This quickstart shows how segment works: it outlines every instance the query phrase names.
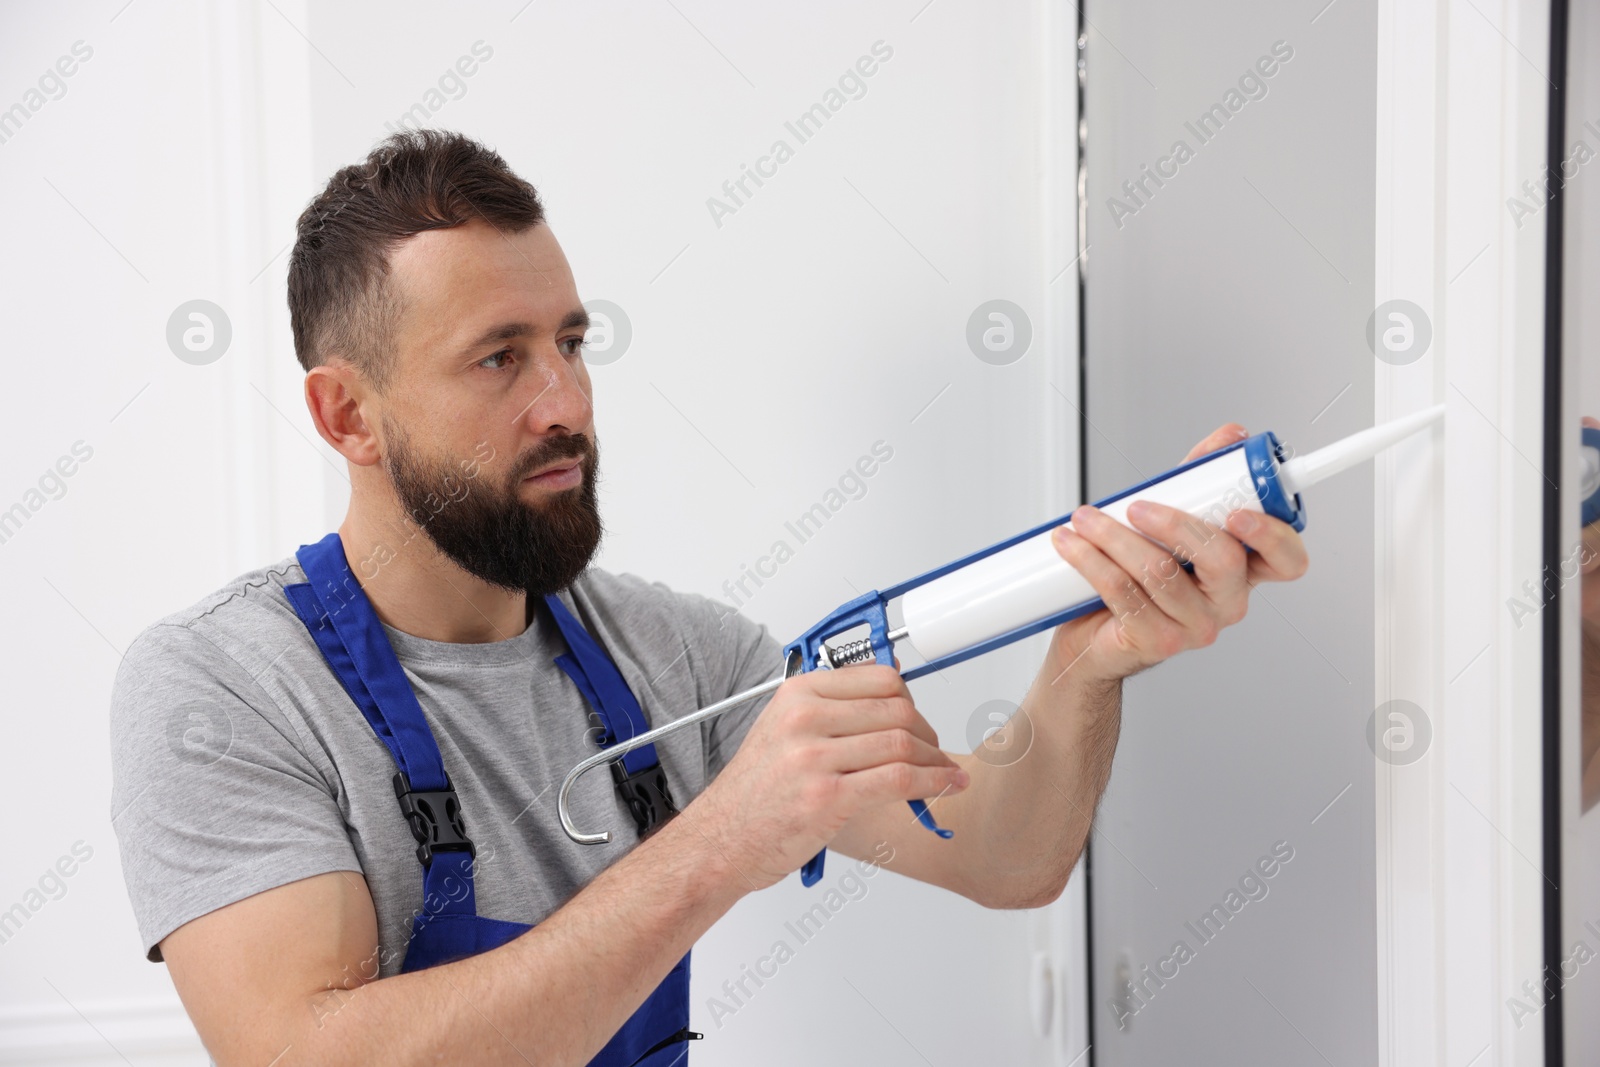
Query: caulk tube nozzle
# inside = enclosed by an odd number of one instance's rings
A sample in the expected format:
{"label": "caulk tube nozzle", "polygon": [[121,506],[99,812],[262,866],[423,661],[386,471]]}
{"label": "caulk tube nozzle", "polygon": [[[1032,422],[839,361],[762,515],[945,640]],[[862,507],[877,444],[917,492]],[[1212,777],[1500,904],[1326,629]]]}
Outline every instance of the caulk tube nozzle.
{"label": "caulk tube nozzle", "polygon": [[1286,493],[1292,496],[1308,487],[1367,460],[1396,443],[1444,418],[1445,405],[1440,404],[1359,432],[1304,456],[1296,457],[1283,463],[1279,475]]}

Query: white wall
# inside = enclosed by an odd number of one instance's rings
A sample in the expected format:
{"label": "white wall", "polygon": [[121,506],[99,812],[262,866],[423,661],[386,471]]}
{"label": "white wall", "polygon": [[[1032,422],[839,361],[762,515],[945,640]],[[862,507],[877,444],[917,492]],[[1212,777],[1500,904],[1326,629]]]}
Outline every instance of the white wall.
{"label": "white wall", "polygon": [[[8,205],[3,275],[7,318],[4,446],[0,450],[0,506],[41,504],[0,546],[0,621],[12,738],[7,751],[16,816],[0,872],[0,908],[26,902],[46,870],[80,840],[93,855],[0,946],[0,1060],[35,1063],[50,1055],[81,1063],[193,1063],[196,1045],[162,968],[145,962],[122,884],[109,807],[107,700],[121,653],[141,627],[283,549],[322,524],[319,460],[301,440],[306,417],[285,403],[294,381],[280,273],[260,273],[286,235],[312,180],[301,121],[307,97],[303,42],[270,7],[242,16],[231,4],[107,4],[10,10],[0,37],[1,98],[8,108],[78,41],[93,54],[0,145],[0,185]],[[165,344],[167,318],[179,304],[198,297],[221,304],[232,320],[233,340],[225,358],[204,368],[179,362]],[[92,452],[56,498],[28,496],[44,471],[80,440]],[[301,423],[289,429],[262,394]]]}
{"label": "white wall", "polygon": [[[0,881],[0,906],[9,905],[80,838],[95,855],[0,951],[0,1061],[33,1062],[55,1047],[78,1062],[195,1062],[163,968],[144,963],[122,887],[107,805],[106,699],[120,652],[148,621],[332,528],[346,487],[304,414],[283,301],[285,252],[298,210],[336,166],[357,159],[478,40],[493,53],[430,120],[491,142],[540,189],[585,297],[620,304],[633,322],[633,344],[617,362],[593,368],[606,465],[602,504],[609,531],[600,564],[714,596],[880,439],[895,456],[743,609],[785,638],[832,606],[1060,513],[1077,499],[1072,169],[1071,18],[1040,3],[994,8],[840,3],[779,12],[731,4],[507,4],[441,12],[435,5],[155,4],[34,9],[0,38],[12,95],[81,39],[95,54],[0,150],[0,185],[12,203],[4,271],[13,371],[0,463],[0,506],[8,506],[80,438],[95,454],[0,550],[0,593],[15,742],[11,788],[34,815],[14,822]],[[1056,1053],[1029,1035],[1029,952],[1065,942],[1071,917],[989,912],[915,884],[882,879],[719,1030],[704,1003],[810,902],[796,879],[742,903],[696,951],[694,1025],[710,1034],[696,1063],[883,1062],[1070,1062],[1083,1044],[1056,1031]],[[748,203],[716,226],[705,203],[881,39],[894,55]],[[1021,699],[1043,648],[1039,638],[913,686],[948,746],[964,748],[972,714],[990,698]],[[221,304],[235,329],[228,354],[208,367],[180,363],[164,343],[167,316],[194,297]],[[1024,307],[1035,334],[1027,355],[1007,367],[980,362],[964,340],[969,314],[996,297]]]}

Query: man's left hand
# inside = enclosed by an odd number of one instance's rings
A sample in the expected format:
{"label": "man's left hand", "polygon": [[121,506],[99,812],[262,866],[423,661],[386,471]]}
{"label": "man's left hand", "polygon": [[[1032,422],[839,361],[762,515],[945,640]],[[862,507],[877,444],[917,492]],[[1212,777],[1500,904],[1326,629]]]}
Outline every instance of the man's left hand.
{"label": "man's left hand", "polygon": [[[1057,627],[1052,654],[1073,674],[1104,682],[1122,679],[1188,649],[1210,646],[1223,628],[1241,620],[1247,612],[1249,590],[1260,581],[1292,581],[1305,573],[1309,559],[1299,534],[1285,522],[1249,509],[1232,512],[1224,530],[1175,508],[1146,501],[1128,507],[1129,528],[1088,504],[1073,512],[1071,526],[1057,528],[1054,544],[1061,555],[1091,583],[1107,607]],[[1189,452],[1186,461],[1235,443],[1249,435],[1243,427],[1230,423],[1219,428]],[[1193,562],[1192,576],[1179,564]]]}

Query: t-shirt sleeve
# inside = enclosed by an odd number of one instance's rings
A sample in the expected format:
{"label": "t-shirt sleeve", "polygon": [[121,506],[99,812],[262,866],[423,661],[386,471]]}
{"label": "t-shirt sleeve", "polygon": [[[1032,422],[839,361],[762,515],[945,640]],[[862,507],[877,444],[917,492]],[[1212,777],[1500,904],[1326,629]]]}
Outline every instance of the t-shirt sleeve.
{"label": "t-shirt sleeve", "polygon": [[110,719],[113,780],[111,818],[119,842],[126,885],[148,959],[160,963],[159,940],[188,921],[255,894],[319,873],[361,870],[332,787],[304,752],[292,724],[242,666],[205,636],[185,625],[159,624],[142,633],[125,655],[113,688]]}
{"label": "t-shirt sleeve", "polygon": [[[782,646],[765,626],[708,597],[692,594],[690,618],[697,632],[690,642],[690,650],[703,650],[695,667],[701,708],[776,677],[781,670]],[[768,694],[712,719],[702,727],[707,753],[708,781],[714,778],[734,755],[751,726],[772,696]]]}

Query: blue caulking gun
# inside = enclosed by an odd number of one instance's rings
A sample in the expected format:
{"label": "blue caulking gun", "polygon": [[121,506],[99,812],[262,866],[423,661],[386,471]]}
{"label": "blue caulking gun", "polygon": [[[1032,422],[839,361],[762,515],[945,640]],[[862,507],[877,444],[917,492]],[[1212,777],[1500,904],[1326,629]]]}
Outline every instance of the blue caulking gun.
{"label": "blue caulking gun", "polygon": [[[907,682],[998,648],[1105,606],[1092,587],[1055,549],[1050,532],[1070,521],[1070,513],[882,591],[873,590],[843,604],[786,646],[780,676],[629,739],[622,739],[576,765],[561,784],[557,810],[569,838],[584,845],[610,842],[611,832],[583,833],[573,825],[568,807],[570,790],[580,775],[672,732],[698,724],[777,689],[785,679],[804,672],[872,662],[895,666],[894,642],[907,638],[925,661],[901,672]],[[1230,512],[1246,509],[1271,515],[1302,531],[1306,519],[1299,491],[1360,463],[1444,417],[1443,404],[1360,432],[1302,457],[1292,458],[1270,430],[1198,458],[1097,503],[1097,507],[1126,525],[1126,507],[1136,500],[1148,500],[1177,508],[1219,527]],[[922,826],[947,839],[952,833],[938,826],[923,800],[909,804]],[[802,883],[811,887],[822,877],[826,849],[802,867]],[[902,625],[890,629],[888,605],[897,600]],[[868,636],[829,645],[828,641],[864,628]],[[1600,446],[1600,431],[1585,430],[1585,442]],[[1595,477],[1600,480],[1600,451],[1595,451]],[[1595,492],[1595,509],[1600,512],[1600,491]]]}

